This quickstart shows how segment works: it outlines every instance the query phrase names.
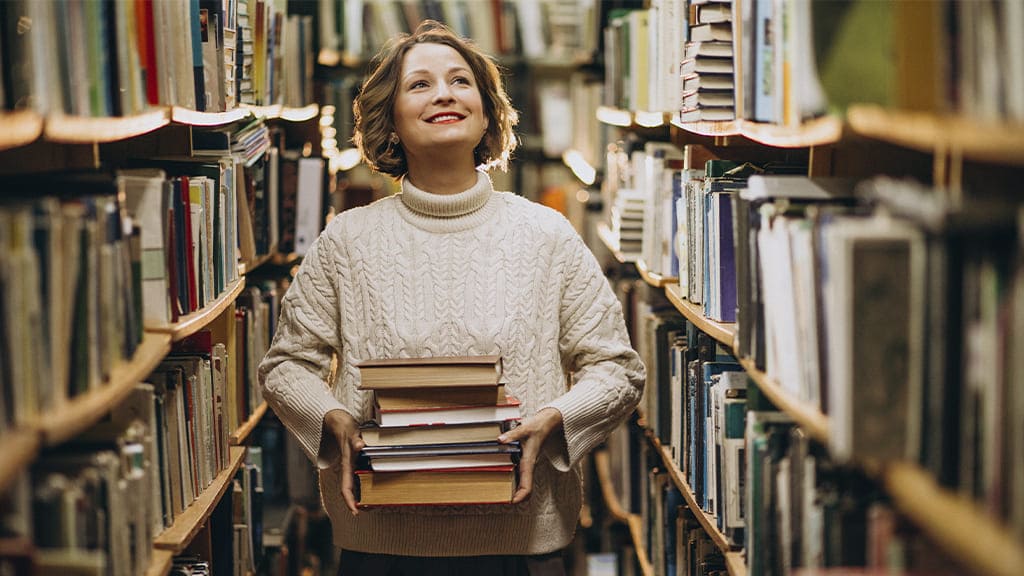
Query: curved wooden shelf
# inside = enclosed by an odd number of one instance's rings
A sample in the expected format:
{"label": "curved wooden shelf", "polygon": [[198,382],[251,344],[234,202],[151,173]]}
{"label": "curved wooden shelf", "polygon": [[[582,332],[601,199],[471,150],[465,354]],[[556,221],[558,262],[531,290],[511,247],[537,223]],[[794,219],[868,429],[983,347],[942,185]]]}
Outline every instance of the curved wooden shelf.
{"label": "curved wooden shelf", "polygon": [[[673,462],[668,449],[660,444],[659,439],[648,433],[650,441],[660,456],[665,467],[677,488],[683,495],[688,507],[719,550],[726,554],[736,551],[729,543],[725,536],[721,533],[712,517],[700,508],[697,502],[693,491],[679,469]],[[739,562],[740,572],[734,572],[734,566],[728,566],[731,576],[745,576],[746,568],[740,555]]]}
{"label": "curved wooden shelf", "polygon": [[304,122],[319,116],[320,108],[318,104],[314,103],[306,106],[297,108],[291,107],[284,107],[281,109],[278,117],[282,120],[293,122]]}
{"label": "curved wooden shelf", "polygon": [[251,262],[243,262],[239,264],[239,274],[244,276],[246,274],[272,260],[276,254],[272,252],[270,253],[256,257],[256,259]]}
{"label": "curved wooden shelf", "polygon": [[44,121],[42,117],[34,111],[28,110],[0,113],[0,150],[26,145],[38,139],[42,133]]}
{"label": "curved wooden shelf", "polygon": [[252,113],[255,118],[266,119],[274,119],[279,117],[284,106],[278,104],[263,106],[250,105],[246,104],[242,104],[238,107],[244,109]]}
{"label": "curved wooden shelf", "polygon": [[178,106],[173,106],[170,110],[170,120],[176,123],[197,126],[216,126],[228,124],[242,119],[251,114],[250,109],[242,107],[223,112],[201,112]]}
{"label": "curved wooden shelf", "polygon": [[996,576],[1013,576],[1024,574],[1024,544],[1014,538],[1009,531],[984,514],[976,504],[938,485],[928,473],[914,465],[903,463],[890,463],[883,471],[884,485],[894,504],[949,555],[978,573]]}
{"label": "curved wooden shelf", "polygon": [[748,139],[770,146],[785,148],[793,148],[817,146],[835,143],[842,137],[843,123],[840,118],[833,116],[827,116],[814,119],[797,126],[782,126],[742,120],[739,124],[740,133]]}
{"label": "curved wooden shelf", "polygon": [[10,485],[21,471],[34,460],[40,447],[40,437],[37,431],[31,428],[23,428],[21,429],[9,430],[0,435],[0,482],[0,493],[4,492]]}
{"label": "curved wooden shelf", "polygon": [[636,260],[636,267],[642,279],[650,285],[657,288],[663,288],[670,284],[678,284],[678,277],[669,277],[649,271],[649,270],[644,260],[641,258]]}
{"label": "curved wooden shelf", "polygon": [[596,227],[596,231],[599,238],[608,250],[609,250],[619,263],[631,263],[635,261],[635,255],[624,253],[619,249],[619,243],[608,224],[604,222],[599,222]]}
{"label": "curved wooden shelf", "polygon": [[57,115],[46,118],[43,130],[45,139],[53,142],[81,144],[102,143],[118,141],[142,135],[167,125],[170,121],[168,109],[156,108],[136,115],[124,117],[84,117]]}
{"label": "curved wooden shelf", "polygon": [[854,133],[870,138],[929,153],[942,153],[953,151],[973,160],[1020,165],[1024,165],[1024,123],[1009,124],[997,121],[985,121],[956,116],[941,117],[925,113],[887,110],[879,106],[860,105],[850,107],[847,112],[847,122]]}
{"label": "curved wooden shelf", "polygon": [[115,366],[110,376],[110,380],[100,387],[70,399],[67,403],[52,413],[41,415],[34,427],[40,432],[43,443],[49,446],[60,444],[77,435],[105,416],[111,408],[122,402],[131,392],[137,383],[145,379],[170,351],[170,337],[166,334],[145,333],[143,339],[131,360]]}
{"label": "curved wooden shelf", "polygon": [[741,136],[740,121],[735,120],[712,122],[707,121],[703,122],[683,123],[673,118],[671,124],[683,130],[702,136]]}
{"label": "curved wooden shelf", "polygon": [[147,325],[145,330],[154,332],[170,334],[172,341],[178,341],[197,332],[219,316],[237,297],[243,290],[245,286],[244,277],[240,277],[233,284],[229,285],[221,295],[211,304],[197,311],[180,318],[178,322],[166,325]]}
{"label": "curved wooden shelf", "polygon": [[633,126],[633,114],[629,111],[607,106],[599,106],[596,110],[595,115],[597,120],[604,124],[626,128]]}
{"label": "curved wooden shelf", "polygon": [[736,323],[720,323],[705,317],[701,306],[690,302],[682,296],[680,284],[668,284],[664,287],[667,298],[676,308],[682,314],[699,329],[730,349],[734,349]]}
{"label": "curved wooden shelf", "polygon": [[231,481],[244,459],[246,448],[240,446],[230,447],[229,463],[227,468],[218,473],[211,484],[175,519],[174,523],[154,539],[154,547],[163,550],[168,550],[175,554],[181,553],[189,544],[210,516],[213,510],[230,485]]}
{"label": "curved wooden shelf", "polygon": [[267,402],[263,401],[250,416],[238,429],[233,432],[229,438],[229,444],[233,446],[242,445],[265,414],[268,408]]}
{"label": "curved wooden shelf", "polygon": [[791,416],[795,422],[813,438],[827,445],[829,434],[829,426],[828,417],[818,410],[794,398],[776,382],[761,371],[757,369],[752,359],[748,358],[740,358],[739,362],[745,370],[750,378],[756,382],[761,393],[765,396],[780,410]]}
{"label": "curved wooden shelf", "polygon": [[151,552],[150,561],[144,576],[167,576],[170,572],[175,554],[171,551],[154,548]]}
{"label": "curved wooden shelf", "polygon": [[611,481],[610,465],[607,450],[597,450],[592,454],[600,488],[605,505],[614,520],[626,524],[629,529],[640,566],[644,576],[653,576],[653,568],[647,556],[646,545],[643,538],[643,529],[641,520],[638,515],[627,512],[620,504]]}

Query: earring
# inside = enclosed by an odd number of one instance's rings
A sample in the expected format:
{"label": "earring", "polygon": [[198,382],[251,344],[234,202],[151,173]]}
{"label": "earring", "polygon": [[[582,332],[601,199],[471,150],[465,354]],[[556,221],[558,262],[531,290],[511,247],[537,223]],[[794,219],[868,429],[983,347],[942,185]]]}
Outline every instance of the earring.
{"label": "earring", "polygon": [[390,144],[395,145],[400,143],[400,139],[396,133],[392,132],[389,137],[389,140],[388,140]]}

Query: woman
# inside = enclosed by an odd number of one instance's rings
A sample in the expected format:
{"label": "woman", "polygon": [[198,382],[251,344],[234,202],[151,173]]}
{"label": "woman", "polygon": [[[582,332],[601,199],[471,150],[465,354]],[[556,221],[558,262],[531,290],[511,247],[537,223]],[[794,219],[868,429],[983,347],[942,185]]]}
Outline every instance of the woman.
{"label": "woman", "polygon": [[[580,460],[634,409],[641,395],[645,369],[629,343],[619,305],[595,259],[563,216],[510,193],[495,192],[487,175],[477,167],[505,166],[515,144],[512,129],[518,118],[502,87],[498,70],[487,56],[440,24],[428,22],[385,47],[355,103],[356,144],[372,169],[401,179],[402,193],[335,217],[306,256],[285,298],[273,346],[259,367],[266,400],[319,466],[322,500],[330,516],[344,574],[505,573],[563,573],[560,552],[572,540],[581,504]],[[357,426],[372,416],[372,396],[359,388],[358,362],[366,359],[501,354],[508,392],[520,399],[523,422],[498,440],[521,442],[520,483],[511,505],[378,508],[360,511],[353,492],[353,460],[363,446]],[[332,353],[339,355],[338,376],[331,389],[325,383]],[[565,374],[575,375],[570,389]]]}

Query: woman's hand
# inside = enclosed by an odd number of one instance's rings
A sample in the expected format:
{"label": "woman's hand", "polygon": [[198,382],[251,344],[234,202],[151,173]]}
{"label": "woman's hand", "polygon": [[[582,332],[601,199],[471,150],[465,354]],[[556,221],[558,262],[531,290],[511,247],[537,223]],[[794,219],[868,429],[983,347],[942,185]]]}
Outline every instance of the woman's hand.
{"label": "woman's hand", "polygon": [[365,447],[365,443],[361,437],[358,425],[354,418],[346,411],[339,409],[335,409],[327,413],[324,418],[324,434],[330,434],[335,439],[339,450],[341,463],[341,492],[348,508],[354,516],[359,513],[354,492],[354,482],[355,464],[360,451]]}
{"label": "woman's hand", "polygon": [[533,472],[542,446],[549,435],[562,427],[562,414],[554,408],[544,408],[533,416],[524,420],[519,426],[499,436],[498,441],[504,444],[519,440],[521,447],[521,454],[519,464],[519,486],[512,499],[513,505],[526,500],[532,492],[533,478]]}

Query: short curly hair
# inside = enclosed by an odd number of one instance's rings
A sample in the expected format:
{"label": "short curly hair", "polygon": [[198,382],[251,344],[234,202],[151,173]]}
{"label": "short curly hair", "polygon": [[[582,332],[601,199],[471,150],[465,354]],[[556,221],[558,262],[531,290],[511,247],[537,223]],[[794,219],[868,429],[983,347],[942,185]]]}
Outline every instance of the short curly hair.
{"label": "short curly hair", "polygon": [[388,42],[372,60],[372,69],[353,104],[355,127],[353,140],[367,164],[374,170],[398,178],[404,176],[409,169],[402,146],[393,145],[388,139],[395,128],[393,113],[404,56],[415,44],[434,43],[450,46],[464,58],[477,81],[488,126],[484,136],[474,150],[474,160],[477,166],[505,169],[517,143],[513,128],[518,123],[518,114],[511,103],[501,81],[501,72],[496,63],[470,40],[461,38],[445,25],[432,20],[426,20],[411,34],[402,34]]}

